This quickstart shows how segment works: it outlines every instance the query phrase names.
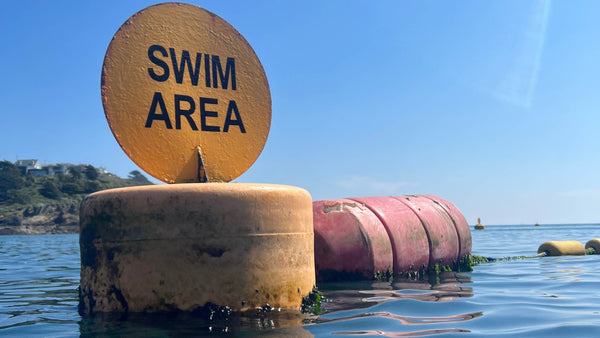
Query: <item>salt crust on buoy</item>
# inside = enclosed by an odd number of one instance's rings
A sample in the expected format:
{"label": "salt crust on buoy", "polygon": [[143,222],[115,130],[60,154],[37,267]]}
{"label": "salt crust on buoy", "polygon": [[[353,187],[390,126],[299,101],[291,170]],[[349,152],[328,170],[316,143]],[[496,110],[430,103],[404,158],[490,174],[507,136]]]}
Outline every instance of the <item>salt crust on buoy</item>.
{"label": "salt crust on buoy", "polygon": [[547,241],[542,244],[538,249],[538,253],[546,252],[550,256],[575,255],[585,255],[585,249],[582,243],[575,241]]}
{"label": "salt crust on buoy", "polygon": [[303,297],[311,291],[315,283],[313,242],[312,203],[310,194],[301,188],[269,184],[204,183],[134,187],[101,191],[90,195],[83,201],[80,212],[81,283],[80,290],[80,313],[109,312],[149,312],[183,310],[190,311],[209,302],[229,306],[234,310],[244,310],[263,306],[268,303],[271,307],[300,308]]}
{"label": "salt crust on buoy", "polygon": [[585,246],[585,249],[592,248],[594,249],[596,254],[600,254],[600,239],[592,239],[588,241]]}

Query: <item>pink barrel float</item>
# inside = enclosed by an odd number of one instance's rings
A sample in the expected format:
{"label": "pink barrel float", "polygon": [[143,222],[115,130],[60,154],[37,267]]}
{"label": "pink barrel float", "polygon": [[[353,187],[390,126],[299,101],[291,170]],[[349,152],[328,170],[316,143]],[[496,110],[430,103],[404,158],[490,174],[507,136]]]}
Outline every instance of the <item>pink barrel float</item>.
{"label": "pink barrel float", "polygon": [[313,217],[315,240],[315,264],[318,281],[329,281],[341,279],[351,279],[372,278],[378,273],[392,271],[394,275],[404,275],[424,272],[446,266],[455,267],[460,260],[471,253],[471,233],[465,218],[453,204],[444,199],[429,195],[406,195],[408,196],[366,197],[313,201]]}
{"label": "pink barrel float", "polygon": [[315,257],[317,276],[322,280],[345,279],[356,279],[372,276],[377,271],[385,271],[393,266],[393,254],[390,239],[379,219],[370,210],[360,203],[346,199],[313,201],[313,214],[315,253]]}
{"label": "pink barrel float", "polygon": [[448,214],[451,218],[457,232],[459,243],[459,259],[467,255],[470,255],[472,246],[472,241],[470,229],[466,220],[458,208],[448,201],[442,198],[436,196],[428,195],[421,195],[431,200],[436,204],[442,207]]}

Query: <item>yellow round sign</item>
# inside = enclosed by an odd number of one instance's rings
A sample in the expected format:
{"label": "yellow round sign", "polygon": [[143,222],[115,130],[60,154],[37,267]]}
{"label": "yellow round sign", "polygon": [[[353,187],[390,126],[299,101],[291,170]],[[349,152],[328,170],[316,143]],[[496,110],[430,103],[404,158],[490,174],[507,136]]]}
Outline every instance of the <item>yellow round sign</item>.
{"label": "yellow round sign", "polygon": [[102,71],[102,101],[109,126],[122,149],[138,166],[154,177],[168,183],[203,182],[226,182],[235,179],[249,168],[261,153],[268,136],[271,120],[271,100],[268,82],[260,61],[249,44],[236,29],[218,16],[199,7],[180,3],[164,3],[145,8],[128,19],[116,33],[107,50]]}

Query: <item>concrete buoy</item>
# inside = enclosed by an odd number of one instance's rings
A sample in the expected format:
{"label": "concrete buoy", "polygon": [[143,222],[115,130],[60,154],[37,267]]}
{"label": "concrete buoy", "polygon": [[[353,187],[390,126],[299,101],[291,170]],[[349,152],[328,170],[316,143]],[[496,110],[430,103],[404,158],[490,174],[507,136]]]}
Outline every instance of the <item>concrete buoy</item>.
{"label": "concrete buoy", "polygon": [[474,227],[475,230],[483,230],[485,229],[485,225],[482,224],[480,218],[478,218],[478,222]]}
{"label": "concrete buoy", "polygon": [[582,243],[575,241],[547,241],[542,244],[538,249],[537,253],[545,253],[549,256],[577,255],[585,255],[585,249]]}
{"label": "concrete buoy", "polygon": [[600,254],[600,239],[591,239],[586,243],[585,248],[586,250],[591,248],[592,249],[594,250],[594,254]]}
{"label": "concrete buoy", "polygon": [[300,308],[303,297],[311,291],[315,283],[313,244],[312,201],[309,193],[302,189],[288,186],[261,184],[203,183],[136,187],[108,190],[89,195],[82,204],[80,215],[81,280],[80,293],[80,311],[83,315],[98,312],[132,312],[191,311],[208,303],[229,306],[233,311],[251,309],[268,304],[273,307]]}
{"label": "concrete buoy", "polygon": [[[353,275],[364,277],[372,277],[374,272],[380,271],[385,264],[376,267],[373,247],[378,249],[382,253],[380,258],[392,267],[394,275],[417,273],[425,270],[443,267],[454,267],[460,260],[471,252],[471,233],[465,219],[455,206],[438,197],[426,195],[374,197],[358,197],[346,199],[315,201],[313,205],[313,211],[315,238],[315,258],[317,274],[317,280],[326,281],[340,277],[353,278],[352,272],[364,271]],[[387,251],[389,241],[390,252]]]}
{"label": "concrete buoy", "polygon": [[[266,143],[271,124],[271,97],[267,78],[260,61],[250,45],[236,29],[220,17],[200,7],[181,3],[163,3],[150,6],[131,16],[116,32],[107,49],[102,68],[101,88],[104,111],[111,130],[122,149],[137,165],[155,178],[175,185],[139,187],[109,190],[92,194],[83,201],[80,211],[80,244],[81,258],[80,313],[122,312],[192,311],[208,304],[230,307],[234,311],[259,307],[300,308],[303,296],[309,295],[315,283],[312,199],[306,190],[287,186],[260,184],[224,184],[238,177],[256,161]],[[374,261],[382,260],[380,252],[376,251]]]}
{"label": "concrete buoy", "polygon": [[334,200],[313,201],[314,234],[315,248],[315,264],[317,279],[321,281],[344,279],[350,279],[373,278],[377,272],[385,272],[393,268],[393,255],[392,246],[384,226],[373,212],[360,203],[347,199],[338,199]]}

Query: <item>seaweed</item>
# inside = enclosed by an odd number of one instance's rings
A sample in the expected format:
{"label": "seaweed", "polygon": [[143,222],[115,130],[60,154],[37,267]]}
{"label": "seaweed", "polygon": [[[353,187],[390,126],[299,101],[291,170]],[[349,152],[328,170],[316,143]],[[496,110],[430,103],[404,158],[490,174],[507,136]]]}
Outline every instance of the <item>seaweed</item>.
{"label": "seaweed", "polygon": [[319,291],[317,287],[314,285],[312,291],[308,295],[303,297],[302,301],[301,310],[302,313],[307,313],[311,314],[318,315],[322,314],[323,312],[321,308],[321,303],[326,301],[324,297],[323,298],[323,293]]}

